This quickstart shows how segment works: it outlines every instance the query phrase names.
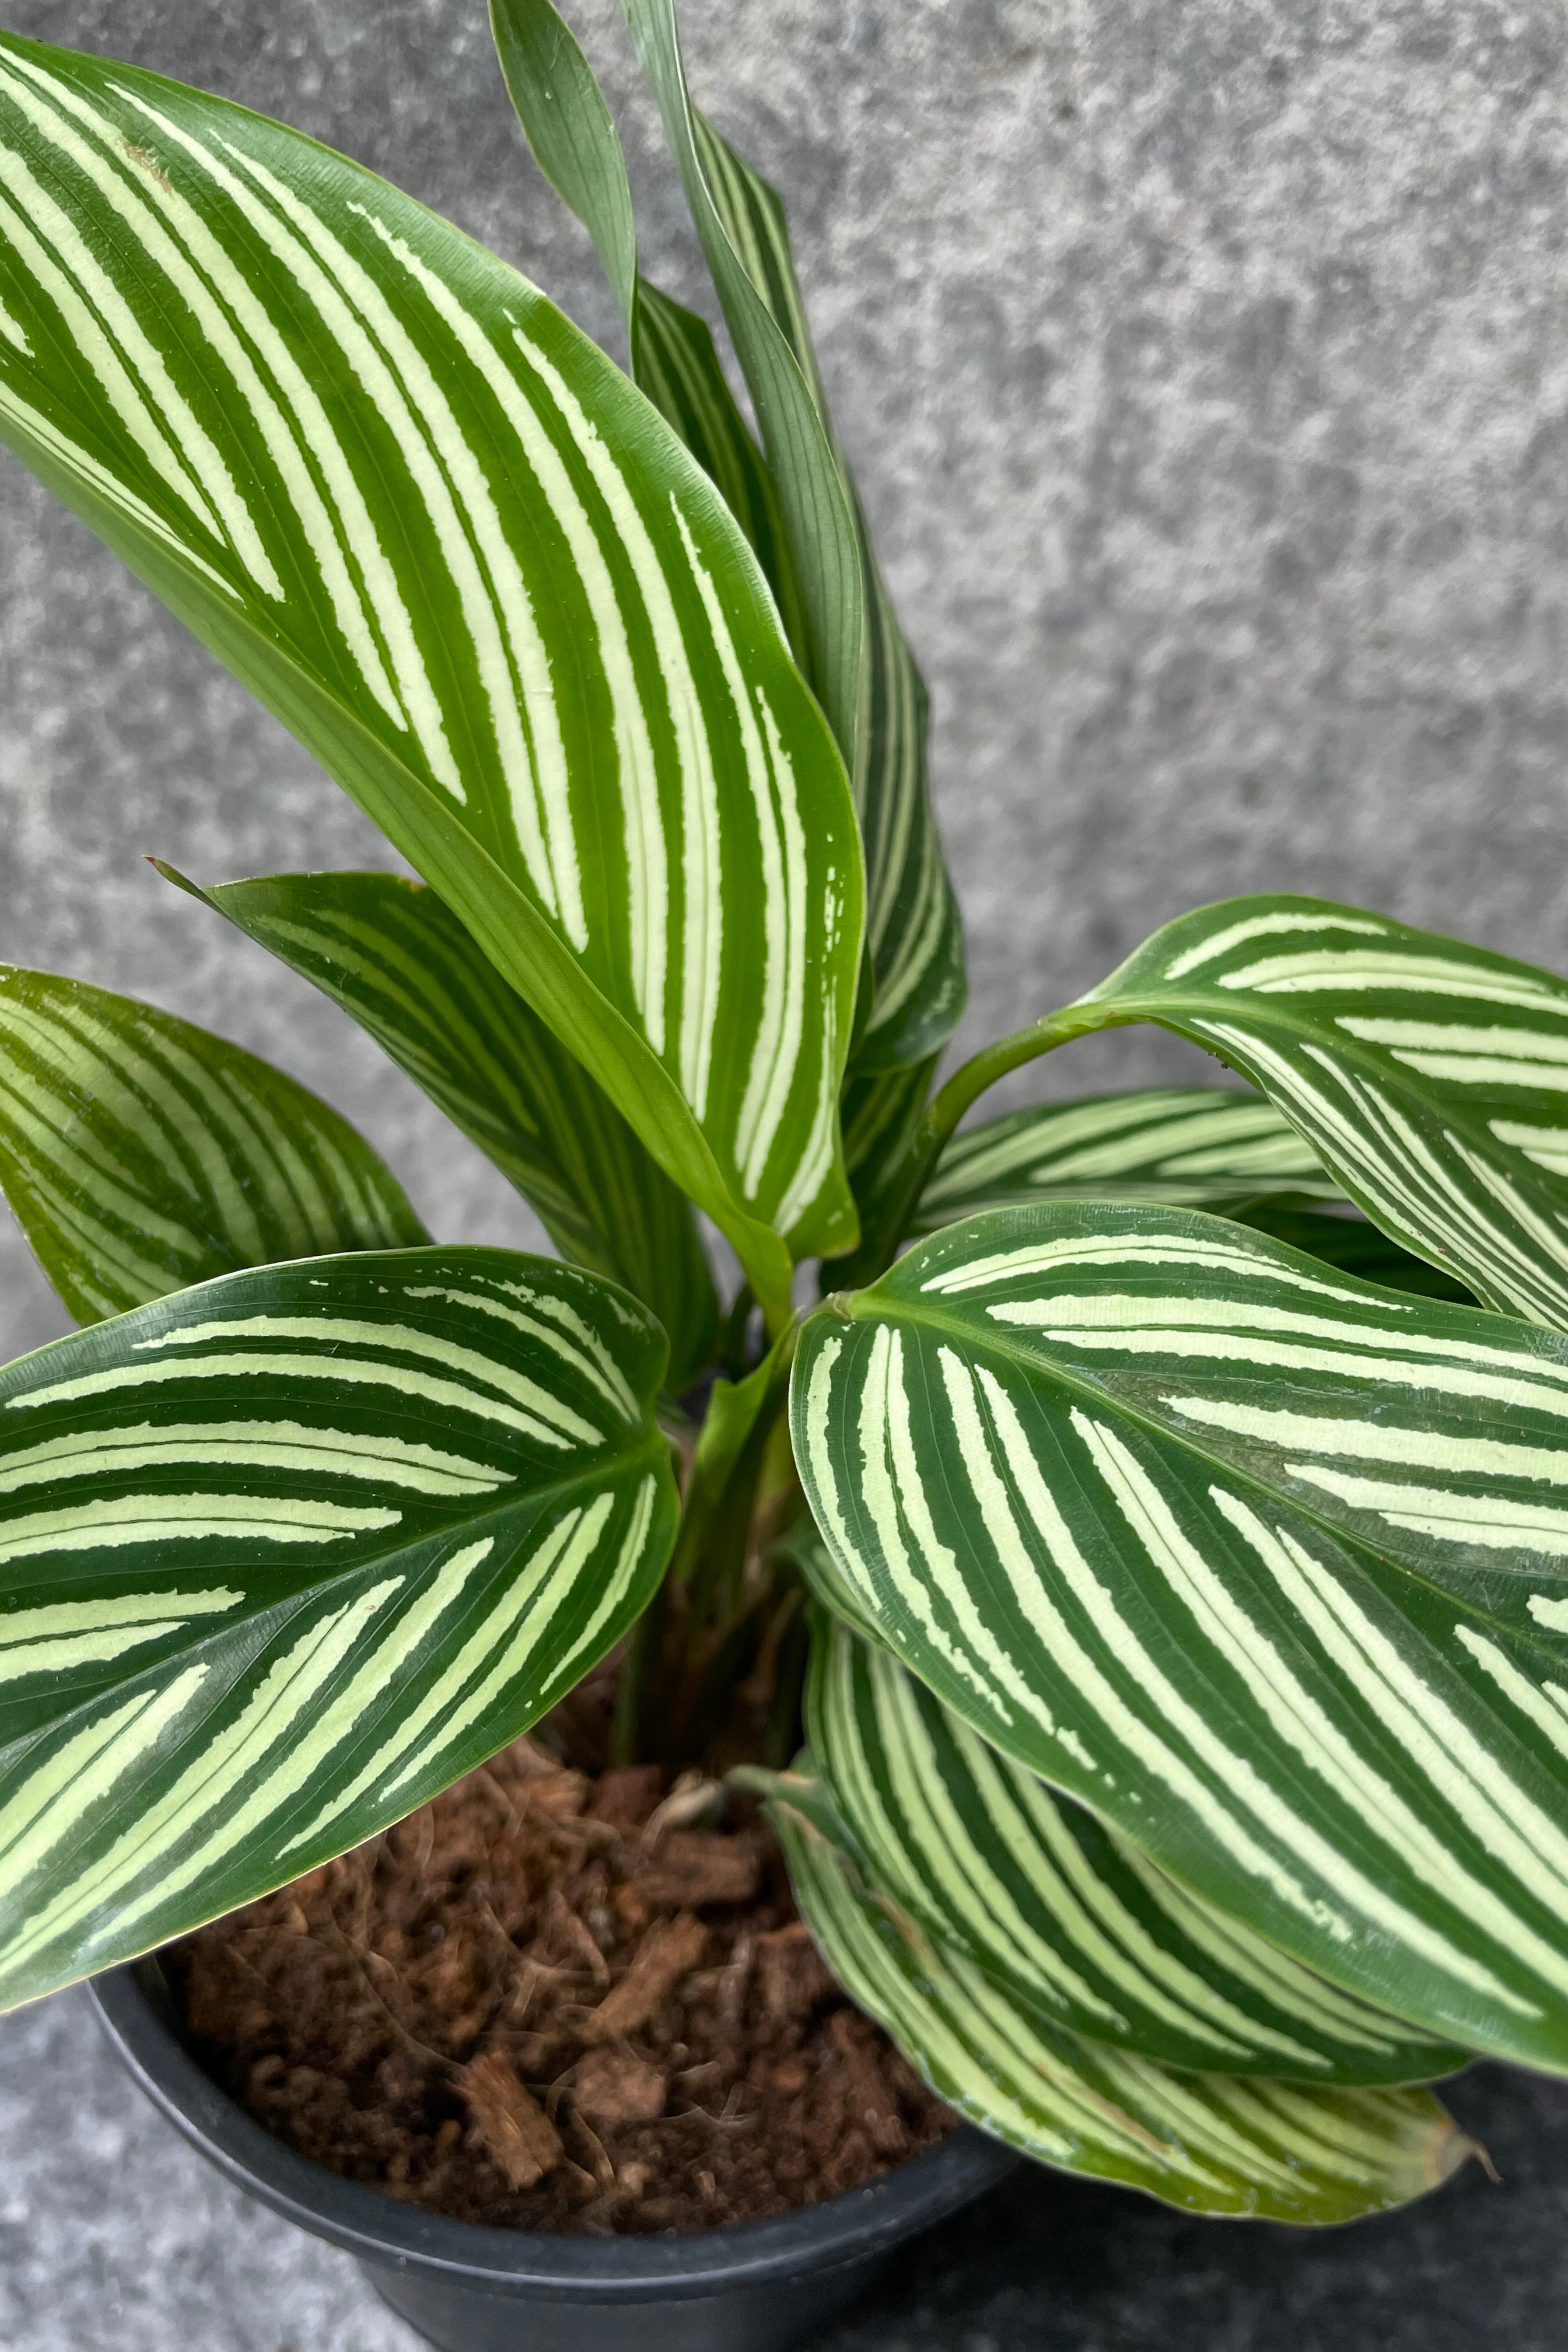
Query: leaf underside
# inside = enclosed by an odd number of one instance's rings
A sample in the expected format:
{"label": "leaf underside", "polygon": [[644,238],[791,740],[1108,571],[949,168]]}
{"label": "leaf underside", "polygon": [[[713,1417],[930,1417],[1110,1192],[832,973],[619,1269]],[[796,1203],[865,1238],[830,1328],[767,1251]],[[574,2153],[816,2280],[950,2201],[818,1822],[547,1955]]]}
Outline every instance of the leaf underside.
{"label": "leaf underside", "polygon": [[1096,1024],[1152,1020],[1213,1051],[1249,1078],[1289,1120],[1337,1183],[1394,1240],[1438,1266],[1490,1307],[1558,1328],[1568,1328],[1568,1151],[1563,1088],[1568,1064],[1568,982],[1531,966],[1367,912],[1300,897],[1231,899],[1168,924],[1072,1012]]}

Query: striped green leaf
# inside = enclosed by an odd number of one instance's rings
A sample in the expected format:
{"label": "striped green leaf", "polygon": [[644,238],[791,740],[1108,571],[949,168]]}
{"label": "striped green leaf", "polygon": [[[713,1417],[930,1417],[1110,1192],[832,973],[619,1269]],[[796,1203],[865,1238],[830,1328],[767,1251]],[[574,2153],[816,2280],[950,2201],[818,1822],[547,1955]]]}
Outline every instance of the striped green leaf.
{"label": "striped green leaf", "polygon": [[776,1799],[768,1808],[784,1844],[799,1906],[834,1971],[858,2003],[887,2028],[926,2082],[979,2126],[1045,2164],[1132,2186],[1186,2210],[1310,2223],[1341,2222],[1405,2203],[1443,2183],[1474,2150],[1429,2092],[1408,2089],[1331,2089],[1243,2077],[1176,2072],[1125,2052],[1080,2040],[1026,2013],[970,1961],[925,1934],[897,1906],[866,1891],[852,1866],[801,1813]]}
{"label": "striped green leaf", "polygon": [[1562,1329],[1568,1321],[1568,982],[1529,965],[1378,916],[1302,897],[1233,899],[1184,917],[1163,929],[1068,1016],[1098,1015],[1098,1024],[1152,1020],[1215,1051],[1259,1087],[1293,1125],[1342,1189],[1394,1240],[1445,1269],[1489,1305]]}
{"label": "striped green leaf", "polygon": [[815,1631],[806,1715],[808,1739],[836,1808],[878,1884],[945,1944],[978,1965],[1028,2010],[1050,2022],[1179,2067],[1343,2084],[1422,2082],[1467,2063],[1469,2053],[1415,2034],[1399,2020],[1345,1993],[1186,1890],[1087,1811],[984,1743],[889,1654],[822,1615]]}
{"label": "striped green leaf", "polygon": [[1286,1198],[1266,1198],[1233,1206],[1226,1212],[1252,1228],[1368,1282],[1407,1293],[1469,1305],[1474,1296],[1441,1268],[1409,1253],[1359,1213],[1299,1206]]}
{"label": "striped green leaf", "polygon": [[852,766],[867,864],[867,936],[875,991],[858,1058],[863,1068],[886,1070],[921,1062],[946,1042],[964,1006],[966,985],[962,925],[931,811],[927,761],[927,697],[899,625],[870,540],[862,504],[832,432],[778,194],[689,103],[672,0],[622,0],[640,58],[653,89],[758,418],[780,499],[803,607],[805,667]]}
{"label": "striped green leaf", "polygon": [[876,1197],[891,1166],[900,1161],[910,1148],[929,1096],[939,1056],[934,1055],[903,1068],[887,1071],[854,1069],[847,1082],[841,1104],[841,1119],[847,1168],[858,1199]]}
{"label": "striped green leaf", "polygon": [[[948,1143],[917,1204],[910,1229],[923,1234],[984,1209],[1084,1196],[1206,1208],[1239,1219],[1371,1282],[1468,1303],[1470,1294],[1450,1276],[1406,1251],[1361,1216],[1350,1213],[1343,1195],[1298,1132],[1273,1105],[1253,1093],[1211,1087],[1173,1087],[1110,1094],[1035,1107],[966,1130]],[[866,1150],[851,1108],[858,1090],[847,1093],[844,1124],[847,1163],[858,1197],[866,1191],[859,1170]],[[891,1120],[879,1171],[910,1140],[908,1115],[901,1128]],[[1312,1205],[1318,1200],[1336,1203],[1332,1213]]]}
{"label": "striped green leaf", "polygon": [[814,1513],[839,1572],[884,1640],[956,1713],[1015,1759],[1083,1801],[1186,1885],[1330,1979],[1436,2035],[1563,2071],[1568,2055],[1568,1341],[1512,1320],[1367,1286],[1232,1223],[1169,1209],[1067,1202],[975,1216],[918,1245],[872,1288],[818,1311],[803,1330],[791,1393],[796,1454]]}
{"label": "striped green leaf", "polygon": [[382,181],[283,127],[134,69],[7,37],[0,51],[0,434],[296,732],[454,908],[487,954],[610,1096],[669,1174],[729,1234],[775,1318],[786,1306],[788,1251],[843,1248],[856,1229],[837,1142],[836,1105],[861,950],[862,869],[851,790],[829,733],[791,659],[757,563],[711,483],[631,383],[524,278]]}
{"label": "striped green leaf", "polygon": [[862,1071],[890,1071],[920,1065],[946,1044],[965,1008],[967,978],[962,919],[944,860],[931,802],[929,773],[929,703],[927,689],[902,633],[875,553],[861,500],[849,481],[864,571],[865,669],[854,781],[867,864],[867,941],[874,975],[874,1000],[855,1061]]}
{"label": "striped green leaf", "polygon": [[1215,1210],[1271,1195],[1302,1199],[1342,1197],[1309,1146],[1274,1105],[1250,1092],[1183,1086],[1114,1093],[1032,1107],[961,1132],[947,1144],[920,1198],[912,1231],[926,1233],[983,1210],[1084,1194]]}
{"label": "striped green leaf", "polygon": [[[752,401],[782,506],[797,578],[807,640],[805,667],[847,761],[853,764],[860,702],[863,614],[860,551],[837,457],[826,427],[792,275],[786,284],[768,279],[746,245],[727,178],[715,175],[729,152],[692,107],[688,94],[672,0],[622,0],[640,63],[659,107],[668,142]],[[793,297],[796,315],[780,323]]]}
{"label": "striped green leaf", "polygon": [[791,644],[804,658],[807,644],[776,486],[727,383],[707,322],[664,294],[637,271],[635,217],[623,152],[612,117],[582,49],[551,0],[491,0],[491,28],[510,94],[536,161],[563,199],[588,230],[626,326],[633,376],[711,478],[749,540],[773,591]]}
{"label": "striped green leaf", "polygon": [[12,2004],[147,1948],[296,1875],[398,1819],[528,1727],[616,1642],[649,1597],[670,1549],[677,1507],[666,1446],[651,1413],[666,1353],[658,1328],[625,1295],[579,1269],[502,1251],[434,1248],[328,1260],[222,1277],[58,1343],[0,1370],[0,2003]]}
{"label": "striped green leaf", "polygon": [[716,1336],[718,1301],[690,1208],[593,1079],[505,982],[435,892],[394,876],[374,873],[289,875],[201,889],[164,866],[167,877],[209,905],[340,1003],[491,1159],[536,1210],[561,1254],[620,1283],[654,1310],[670,1339],[669,1384],[679,1394],[708,1363]]}
{"label": "striped green leaf", "polygon": [[361,1136],[311,1093],[255,1056],[166,1012],[68,978],[0,965],[0,1186],[49,1279],[79,1323],[89,1323],[235,1269],[353,1249],[384,1250],[428,1238],[394,1177]]}

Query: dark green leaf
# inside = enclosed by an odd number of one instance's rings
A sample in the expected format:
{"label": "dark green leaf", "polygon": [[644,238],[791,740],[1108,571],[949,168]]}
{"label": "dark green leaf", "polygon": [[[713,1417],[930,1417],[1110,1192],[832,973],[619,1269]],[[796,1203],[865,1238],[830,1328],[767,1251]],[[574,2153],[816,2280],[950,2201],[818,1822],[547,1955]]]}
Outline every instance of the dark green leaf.
{"label": "dark green leaf", "polygon": [[581,1270],[503,1251],[431,1249],[332,1259],[227,1276],[103,1324],[0,1370],[0,2001],[13,2004],[151,1947],[289,1879],[395,1822],[527,1727],[613,1645],[647,1601],[668,1555],[678,1510],[667,1449],[650,1410],[665,1368],[663,1335],[627,1297]]}
{"label": "dark green leaf", "polygon": [[163,1011],[68,978],[0,965],[0,1185],[49,1279],[79,1322],[90,1322],[229,1270],[351,1249],[387,1249],[425,1241],[425,1231],[392,1174],[355,1130],[305,1088],[253,1055]]}
{"label": "dark green leaf", "polygon": [[562,1254],[617,1281],[653,1309],[671,1339],[670,1384],[679,1393],[710,1361],[716,1333],[718,1301],[689,1206],[601,1090],[481,953],[445,903],[426,887],[381,873],[276,876],[202,890],[165,866],[167,877],[208,904],[339,1003],[498,1165],[535,1209]]}
{"label": "dark green leaf", "polygon": [[1184,1885],[1340,1985],[1444,2038],[1568,2072],[1568,1341],[1516,1321],[1368,1286],[1229,1221],[1160,1208],[1065,1202],[975,1216],[918,1245],[872,1288],[817,1312],[802,1331],[792,1396],[796,1455],[816,1518],[863,1617],[947,1706],[1021,1764],[1078,1797]]}
{"label": "dark green leaf", "polygon": [[768,1808],[785,1849],[797,1901],[831,1967],[858,2003],[883,2024],[932,2088],[981,2127],[1047,2165],[1131,2185],[1186,2210],[1313,2223],[1339,2222],[1406,2203],[1443,2183],[1474,2151],[1431,2094],[1416,2090],[1332,2090],[1220,2074],[1185,2074],[1072,2036],[1026,2016],[977,1968],[925,1934],[896,1906],[865,1889],[851,1865],[802,1814],[777,1799]]}

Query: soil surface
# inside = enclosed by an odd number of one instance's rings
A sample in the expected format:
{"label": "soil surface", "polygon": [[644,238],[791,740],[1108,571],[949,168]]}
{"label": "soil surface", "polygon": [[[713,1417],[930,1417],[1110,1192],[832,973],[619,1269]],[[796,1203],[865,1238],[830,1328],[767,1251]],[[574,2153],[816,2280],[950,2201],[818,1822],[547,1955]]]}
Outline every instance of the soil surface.
{"label": "soil surface", "polygon": [[408,2201],[472,2221],[537,2231],[638,2234],[689,2231],[781,2212],[862,2184],[941,2138],[957,2121],[838,1990],[795,1912],[779,1852],[762,1821],[702,1827],[710,1796],[647,1766],[588,1778],[523,1739],[384,1836],[188,1938],[165,1956],[197,2050],[216,2077],[268,2127],[310,2159]]}

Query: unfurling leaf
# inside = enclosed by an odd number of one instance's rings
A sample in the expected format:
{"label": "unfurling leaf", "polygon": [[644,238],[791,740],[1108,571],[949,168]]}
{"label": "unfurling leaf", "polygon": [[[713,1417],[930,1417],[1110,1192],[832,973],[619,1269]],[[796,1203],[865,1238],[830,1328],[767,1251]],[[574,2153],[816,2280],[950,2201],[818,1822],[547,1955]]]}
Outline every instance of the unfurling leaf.
{"label": "unfurling leaf", "polygon": [[491,0],[491,26],[507,87],[536,161],[559,194],[588,230],[627,330],[633,376],[713,482],[752,545],[772,587],[792,645],[804,658],[807,642],[776,486],[727,383],[707,321],[662,293],[637,271],[635,218],[624,156],[612,117],[581,47],[551,0]]}
{"label": "unfurling leaf", "polygon": [[581,1270],[504,1251],[432,1248],[331,1259],[223,1277],[57,1343],[0,1370],[0,2005],[14,2004],[153,1946],[284,1883],[398,1820],[526,1728],[616,1643],[647,1601],[668,1557],[678,1509],[666,1444],[651,1411],[664,1370],[663,1335],[626,1296]]}
{"label": "unfurling leaf", "polygon": [[1017,1761],[1079,1798],[1184,1885],[1340,1985],[1444,2038],[1568,2071],[1568,1341],[1514,1321],[1363,1286],[1232,1223],[1182,1211],[1072,1202],[976,1216],[917,1246],[871,1289],[818,1310],[802,1333],[791,1394],[796,1453],[816,1521],[864,1617],[947,1706]]}
{"label": "unfurling leaf", "polygon": [[0,1185],[50,1281],[79,1322],[89,1323],[233,1269],[354,1249],[379,1250],[417,1244],[428,1238],[394,1176],[355,1130],[303,1087],[248,1053],[159,1009],[68,978],[0,965]]}
{"label": "unfurling leaf", "polygon": [[963,1012],[966,992],[963,929],[929,803],[926,690],[898,623],[870,538],[862,504],[830,425],[779,195],[689,103],[672,0],[622,0],[638,55],[661,109],[666,132],[761,426],[788,535],[805,633],[805,665],[853,769],[867,866],[867,940],[874,989],[857,1062],[865,1071],[900,1068],[924,1061],[944,1044]]}

